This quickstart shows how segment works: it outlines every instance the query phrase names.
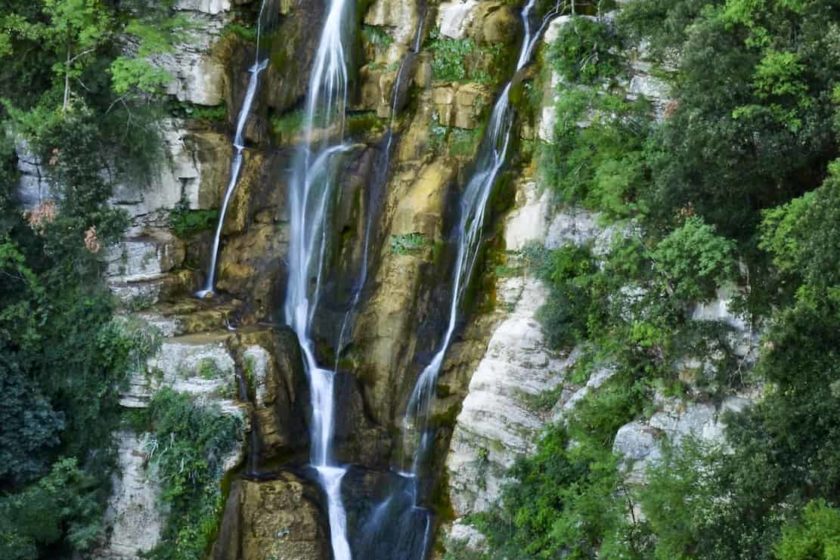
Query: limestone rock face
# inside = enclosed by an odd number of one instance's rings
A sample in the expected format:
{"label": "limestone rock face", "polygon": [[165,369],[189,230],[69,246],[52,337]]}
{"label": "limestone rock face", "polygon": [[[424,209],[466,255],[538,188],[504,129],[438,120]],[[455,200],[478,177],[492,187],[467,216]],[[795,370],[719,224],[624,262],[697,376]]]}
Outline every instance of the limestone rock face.
{"label": "limestone rock face", "polygon": [[175,9],[183,14],[190,25],[185,33],[185,40],[174,48],[172,52],[156,55],[152,59],[154,63],[169,73],[172,77],[166,88],[167,93],[174,96],[180,101],[209,106],[220,105],[224,99],[225,69],[224,61],[213,53],[213,47],[218,40],[225,25],[231,20],[229,12],[231,7],[230,0],[178,0],[175,4]]}
{"label": "limestone rock face", "polygon": [[418,3],[414,0],[375,0],[366,13],[364,19],[366,25],[388,27],[391,35],[397,43],[408,44],[414,39],[418,18]]}
{"label": "limestone rock face", "polygon": [[[468,391],[456,420],[446,461],[449,496],[456,518],[446,537],[469,548],[481,547],[483,536],[463,522],[463,516],[483,511],[498,500],[509,469],[517,459],[534,452],[541,432],[549,422],[556,421],[566,402],[574,400],[576,392],[565,380],[566,373],[577,357],[577,352],[562,357],[549,350],[536,315],[549,293],[540,280],[526,275],[499,279],[495,288],[500,308],[506,311],[492,332],[486,351],[472,374]],[[547,198],[532,181],[522,180],[516,183],[515,206],[505,221],[504,239],[508,251],[516,251],[530,243],[539,243],[548,247],[592,241],[600,233],[591,214],[581,211],[567,210],[551,215]],[[555,406],[539,407],[536,397],[560,389]]]}
{"label": "limestone rock face", "polygon": [[232,342],[235,360],[249,387],[253,418],[252,429],[257,430],[260,460],[269,460],[280,455],[306,449],[308,438],[305,422],[308,393],[307,383],[295,334],[287,328],[280,329],[250,328],[238,332]]}
{"label": "limestone rock face", "polygon": [[239,480],[233,481],[224,514],[220,533],[211,555],[213,560],[328,560],[330,556],[328,530],[323,523],[324,516],[319,503],[317,490],[301,478],[289,472],[283,472],[277,480],[262,482]]}
{"label": "limestone rock face", "polygon": [[476,128],[480,123],[480,117],[485,114],[491,101],[491,95],[486,86],[474,83],[467,83],[463,84],[454,84],[435,87],[432,91],[432,97],[438,116],[439,123],[444,126],[452,126],[467,129]]}
{"label": "limestone rock face", "polygon": [[470,27],[469,35],[481,44],[509,44],[514,42],[517,38],[522,25],[520,17],[516,9],[508,3],[502,2],[482,1],[474,11]]}
{"label": "limestone rock face", "polygon": [[109,248],[106,255],[108,266],[107,274],[113,281],[132,282],[155,279],[177,267],[183,263],[185,255],[184,243],[166,230],[149,230],[146,235],[124,239],[114,246]]}
{"label": "limestone rock face", "polygon": [[441,3],[438,8],[437,24],[440,30],[441,36],[456,39],[461,39],[466,37],[469,28],[475,18],[475,14],[477,7],[481,4],[476,0],[454,0],[454,1]]}
{"label": "limestone rock face", "polygon": [[532,278],[506,279],[502,288],[505,303],[515,306],[513,310],[495,329],[484,356],[470,380],[469,390],[456,421],[446,465],[450,487],[450,499],[457,517],[485,510],[499,498],[506,472],[518,458],[534,451],[539,433],[548,418],[547,411],[540,411],[529,401],[561,383],[569,362],[554,356],[546,349],[541,327],[535,318],[536,312],[546,298],[547,290],[540,281]]}
{"label": "limestone rock face", "polygon": [[359,108],[376,111],[377,116],[381,118],[390,118],[393,106],[393,94],[395,82],[398,76],[399,69],[392,70],[387,67],[383,68],[378,66],[367,65],[360,69],[361,90],[360,95]]}
{"label": "limestone rock face", "polygon": [[147,184],[116,184],[111,202],[114,206],[124,209],[133,217],[135,222],[165,224],[160,215],[175,207],[183,201],[189,209],[205,209],[219,206],[229,168],[232,151],[229,140],[222,134],[210,131],[189,131],[182,120],[171,119],[163,122],[161,127],[163,158],[157,171]]}
{"label": "limestone rock face", "polygon": [[227,345],[230,334],[221,332],[181,336],[165,339],[156,353],[149,358],[145,368],[132,374],[129,381],[129,387],[123,394],[120,402],[122,406],[130,408],[141,408],[147,406],[154,393],[162,387],[169,387],[176,391],[185,392],[200,398],[217,401],[225,409],[239,415],[242,411],[232,402],[235,395],[235,364]]}
{"label": "limestone rock face", "polygon": [[262,94],[265,104],[280,114],[290,109],[300,102],[306,93],[312,64],[320,36],[320,29],[326,3],[303,0],[281,0],[281,9],[287,8],[270,45],[268,55],[270,63],[264,75],[265,83]]}
{"label": "limestone rock face", "polygon": [[[449,496],[457,518],[485,510],[498,498],[508,469],[516,459],[533,451],[538,435],[548,418],[548,411],[536,409],[528,399],[557,387],[569,362],[547,351],[541,328],[535,314],[547,296],[546,288],[535,278],[515,277],[498,280],[497,292],[503,306],[511,310],[497,325],[492,334],[486,350],[471,378],[468,391],[455,425],[446,462],[449,479]],[[506,219],[504,236],[508,250],[518,250],[530,242],[544,242],[549,226],[548,205],[533,182],[522,181],[517,184],[516,205]],[[475,540],[460,534],[467,530],[456,523],[449,537],[461,540]]]}
{"label": "limestone rock face", "polygon": [[732,396],[725,398],[719,408],[710,403],[684,402],[659,396],[656,400],[658,411],[647,421],[634,421],[623,426],[617,431],[612,450],[624,458],[624,467],[628,473],[628,481],[636,484],[644,482],[646,469],[657,464],[662,459],[662,445],[666,440],[677,446],[687,437],[691,436],[707,443],[722,445],[725,441],[723,416],[726,411],[739,412],[751,405],[754,400],[745,396]]}
{"label": "limestone rock face", "polygon": [[146,468],[147,457],[143,438],[131,432],[122,431],[116,434],[118,449],[118,473],[112,476],[113,489],[104,521],[111,528],[111,532],[107,549],[96,552],[95,557],[102,560],[134,560],[142,553],[149,551],[158,544],[164,520],[159,504],[160,484]]}
{"label": "limestone rock face", "polygon": [[388,235],[397,236],[420,233],[430,244],[418,253],[399,254],[391,251],[387,242],[381,251],[382,262],[376,280],[377,288],[359,318],[355,338],[364,351],[363,361],[365,402],[369,411],[380,425],[388,426],[394,413],[395,400],[402,394],[395,387],[396,380],[415,348],[415,322],[421,301],[421,271],[425,260],[431,258],[431,242],[440,238],[446,190],[454,174],[454,168],[447,163],[437,160],[418,170],[413,170],[397,180],[398,188],[392,191],[388,204],[395,204]]}
{"label": "limestone rock face", "polygon": [[238,297],[252,300],[256,313],[262,317],[271,314],[277,301],[281,301],[281,292],[285,271],[283,264],[277,256],[286,254],[288,241],[286,229],[273,224],[253,224],[245,233],[227,239],[219,257],[217,287]]}
{"label": "limestone rock face", "polygon": [[[285,264],[281,257],[287,253],[288,229],[285,221],[286,185],[277,181],[276,169],[289,164],[286,155],[276,157],[248,149],[236,189],[230,202],[222,233],[222,241],[217,264],[217,288],[245,302],[249,307],[252,314],[260,318],[276,316],[278,302],[281,302],[285,280]],[[199,257],[205,267],[210,258],[208,250]]]}
{"label": "limestone rock face", "polygon": [[17,192],[17,197],[24,210],[31,210],[50,199],[53,195],[49,179],[39,157],[31,152],[26,142],[21,141],[16,144],[15,149],[17,157],[17,167],[20,174]]}
{"label": "limestone rock face", "polygon": [[505,246],[507,251],[520,251],[530,242],[545,239],[549,225],[549,218],[551,195],[547,189],[542,193],[538,192],[537,184],[533,181],[525,181],[516,191],[516,206],[506,218],[505,231]]}
{"label": "limestone rock face", "polygon": [[[155,392],[164,387],[188,394],[199,403],[216,403],[227,413],[243,418],[244,413],[241,407],[232,400],[235,383],[234,360],[226,346],[227,334],[214,335],[192,335],[165,339],[156,354],[149,359],[144,369],[131,374],[128,387],[121,396],[120,404],[127,408],[142,408],[147,406]],[[149,470],[143,434],[122,431],[115,434],[119,451],[119,466],[114,478],[114,491],[110,499],[105,521],[109,529],[108,541],[93,557],[105,560],[133,560],[139,558],[139,553],[153,548],[159,541],[164,518],[160,501],[160,485],[153,470]],[[225,472],[234,468],[242,461],[243,441],[237,441],[233,451],[223,462]]]}

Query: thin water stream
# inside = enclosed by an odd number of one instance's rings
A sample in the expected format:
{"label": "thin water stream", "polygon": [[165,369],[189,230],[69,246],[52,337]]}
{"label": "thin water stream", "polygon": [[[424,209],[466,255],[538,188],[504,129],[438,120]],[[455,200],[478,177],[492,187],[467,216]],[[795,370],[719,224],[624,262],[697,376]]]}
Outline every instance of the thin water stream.
{"label": "thin water stream", "polygon": [[[456,232],[457,251],[452,275],[447,328],[437,351],[430,362],[421,373],[412,391],[403,421],[404,449],[410,451],[411,463],[409,472],[402,473],[410,486],[415,508],[422,508],[423,465],[428,459],[434,440],[434,434],[430,427],[430,412],[436,385],[444,360],[453,340],[458,323],[461,303],[471,278],[479,252],[488,201],[507,157],[513,129],[514,113],[510,103],[511,79],[504,87],[493,108],[488,127],[479,147],[474,170],[463,192]],[[529,0],[521,13],[525,33],[514,73],[514,77],[530,62],[533,51],[546,25],[559,12],[560,2],[556,4],[555,9],[544,16],[537,27],[533,27],[533,11],[537,0]],[[422,548],[418,558],[425,559],[429,549],[431,520],[427,518]]]}
{"label": "thin water stream", "polygon": [[[493,108],[488,128],[480,145],[474,172],[468,182],[460,202],[460,216],[456,231],[457,251],[453,273],[447,327],[442,341],[431,361],[420,374],[410,397],[403,423],[404,437],[413,453],[410,475],[416,479],[419,474],[419,466],[426,456],[431,439],[427,433],[429,412],[436,384],[444,359],[453,339],[458,321],[461,302],[470,280],[478,255],[487,204],[498,176],[505,162],[510,144],[514,114],[510,105],[511,80],[504,87]],[[542,32],[559,7],[545,15],[535,31],[532,27],[532,12],[537,0],[529,0],[521,12],[525,33],[515,71],[515,75],[528,64]]]}
{"label": "thin water stream", "polygon": [[213,293],[215,285],[216,271],[222,232],[230,201],[237,187],[243,163],[244,153],[244,132],[259,85],[259,76],[266,68],[268,64],[268,59],[260,61],[260,44],[263,16],[267,0],[262,0],[257,21],[257,35],[255,61],[253,65],[249,70],[250,76],[246,94],[239,112],[233,141],[234,153],[229,178],[215,232],[211,253],[211,258],[204,286],[201,290],[196,293],[196,297],[203,298]]}

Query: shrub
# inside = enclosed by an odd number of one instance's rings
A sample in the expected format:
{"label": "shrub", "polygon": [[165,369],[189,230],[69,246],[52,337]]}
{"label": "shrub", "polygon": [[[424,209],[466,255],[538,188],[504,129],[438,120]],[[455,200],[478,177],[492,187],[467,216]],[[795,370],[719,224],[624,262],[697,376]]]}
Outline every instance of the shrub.
{"label": "shrub", "polygon": [[165,389],[155,395],[148,408],[153,438],[148,444],[151,463],[156,466],[163,490],[163,499],[170,512],[161,543],[153,551],[152,558],[159,560],[190,560],[204,556],[211,545],[223,505],[221,482],[223,462],[241,436],[242,425],[240,419],[223,413],[217,405],[204,405],[194,402],[189,395]]}
{"label": "shrub", "polygon": [[390,248],[392,253],[399,255],[404,255],[414,253],[429,245],[427,238],[421,233],[415,232],[410,234],[392,235],[390,239]]}
{"label": "shrub", "polygon": [[189,210],[184,203],[171,210],[169,216],[170,228],[179,238],[187,238],[191,236],[204,231],[213,230],[217,225],[219,217],[219,210],[214,209],[204,210]]}
{"label": "shrub", "polygon": [[690,217],[678,228],[669,233],[664,239],[657,244],[651,255],[654,271],[665,285],[666,291],[671,296],[685,303],[713,298],[716,288],[734,276],[733,263],[734,245],[731,241],[716,234],[714,228],[704,223],[700,218]]}

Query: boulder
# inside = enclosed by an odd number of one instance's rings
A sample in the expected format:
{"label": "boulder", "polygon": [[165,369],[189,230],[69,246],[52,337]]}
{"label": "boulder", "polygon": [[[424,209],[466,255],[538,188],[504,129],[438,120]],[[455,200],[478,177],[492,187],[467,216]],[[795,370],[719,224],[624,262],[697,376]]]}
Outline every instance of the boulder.
{"label": "boulder", "polygon": [[480,4],[477,0],[453,0],[455,1],[441,3],[438,8],[437,23],[441,36],[456,39],[461,39],[465,38],[470,27],[475,18],[476,11]]}
{"label": "boulder", "polygon": [[324,522],[324,513],[319,502],[319,492],[314,486],[293,473],[283,471],[276,480],[261,482],[238,480],[233,482],[226,504],[219,535],[211,553],[212,560],[326,560],[330,559],[329,531]]}

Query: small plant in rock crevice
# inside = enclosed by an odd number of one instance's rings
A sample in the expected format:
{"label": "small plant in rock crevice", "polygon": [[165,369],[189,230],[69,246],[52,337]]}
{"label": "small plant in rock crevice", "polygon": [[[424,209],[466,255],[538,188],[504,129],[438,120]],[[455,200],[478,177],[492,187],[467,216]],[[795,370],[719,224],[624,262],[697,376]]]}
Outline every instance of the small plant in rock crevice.
{"label": "small plant in rock crevice", "polygon": [[415,253],[429,245],[427,238],[421,233],[416,232],[412,233],[396,235],[392,235],[390,239],[390,248],[392,253],[399,255],[405,255]]}

